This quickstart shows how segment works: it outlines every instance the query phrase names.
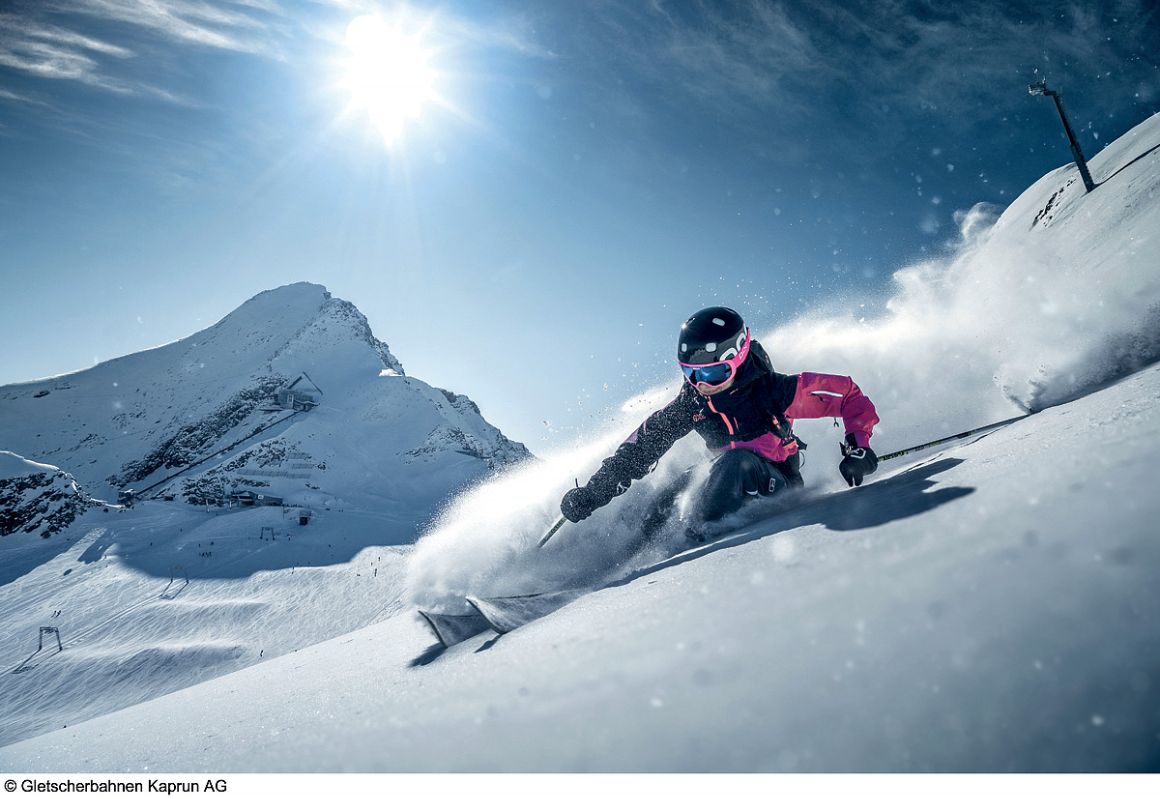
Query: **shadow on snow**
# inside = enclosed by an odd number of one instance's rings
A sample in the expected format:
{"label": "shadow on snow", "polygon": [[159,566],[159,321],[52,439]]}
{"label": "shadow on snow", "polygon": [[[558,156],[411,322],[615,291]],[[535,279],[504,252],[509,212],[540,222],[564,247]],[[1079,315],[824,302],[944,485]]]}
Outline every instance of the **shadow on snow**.
{"label": "shadow on snow", "polygon": [[[958,466],[964,460],[937,456],[889,477],[854,489],[841,491],[802,501],[786,508],[784,512],[764,521],[755,523],[750,531],[729,535],[721,540],[684,553],[678,553],[658,563],[634,570],[625,576],[591,588],[589,593],[612,587],[620,587],[668,568],[690,562],[722,550],[743,545],[792,529],[818,524],[837,532],[852,532],[879,526],[902,519],[923,514],[945,504],[973,493],[977,489],[970,487],[947,487],[930,490],[937,485],[933,478]],[[410,668],[433,664],[447,649],[441,644],[434,644],[409,662]],[[497,645],[503,636],[493,636],[476,649],[476,653],[484,652]]]}
{"label": "shadow on snow", "polygon": [[879,526],[928,512],[940,506],[973,493],[976,489],[969,487],[946,487],[930,491],[937,484],[931,479],[958,466],[964,461],[953,457],[918,464],[888,478],[853,489],[831,493],[795,506],[776,516],[755,524],[751,532],[731,535],[714,544],[710,544],[684,554],[677,554],[655,565],[641,568],[611,583],[607,587],[621,586],[668,568],[690,562],[722,550],[742,545],[792,529],[817,524],[834,531],[851,532]]}

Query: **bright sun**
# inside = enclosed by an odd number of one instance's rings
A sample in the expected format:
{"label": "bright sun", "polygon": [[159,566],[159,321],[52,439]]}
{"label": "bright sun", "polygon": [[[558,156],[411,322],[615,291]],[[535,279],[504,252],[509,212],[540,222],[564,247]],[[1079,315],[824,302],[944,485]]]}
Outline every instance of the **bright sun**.
{"label": "bright sun", "polygon": [[399,26],[390,24],[379,15],[364,15],[354,19],[346,29],[345,44],[349,54],[345,64],[345,78],[343,82],[350,94],[352,107],[367,114],[388,145],[395,143],[401,136],[407,121],[418,117],[424,107],[437,98],[434,87],[436,74],[430,62],[431,52],[424,48],[420,34],[404,32]]}

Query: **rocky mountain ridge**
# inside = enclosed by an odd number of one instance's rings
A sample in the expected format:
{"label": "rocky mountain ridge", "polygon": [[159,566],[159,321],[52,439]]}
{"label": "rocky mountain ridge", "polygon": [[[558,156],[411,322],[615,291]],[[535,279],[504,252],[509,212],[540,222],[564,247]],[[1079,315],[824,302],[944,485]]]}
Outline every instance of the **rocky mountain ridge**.
{"label": "rocky mountain ridge", "polygon": [[[485,474],[531,456],[527,449],[488,424],[470,398],[411,378],[386,344],[375,337],[365,316],[349,301],[335,298],[322,286],[300,282],[258,294],[216,324],[185,339],[56,378],[0,387],[0,447],[36,462],[51,463],[75,476],[86,492],[107,502],[123,501],[130,490],[140,497],[229,506],[237,493],[252,490],[291,503],[330,507],[357,507],[404,500],[400,488],[423,474],[421,496],[432,503]],[[261,464],[256,476],[251,460]]]}
{"label": "rocky mountain ridge", "polygon": [[0,451],[0,536],[18,533],[31,533],[46,538],[65,529],[89,509],[106,504],[87,496],[70,474],[50,465],[34,463],[7,451]]}

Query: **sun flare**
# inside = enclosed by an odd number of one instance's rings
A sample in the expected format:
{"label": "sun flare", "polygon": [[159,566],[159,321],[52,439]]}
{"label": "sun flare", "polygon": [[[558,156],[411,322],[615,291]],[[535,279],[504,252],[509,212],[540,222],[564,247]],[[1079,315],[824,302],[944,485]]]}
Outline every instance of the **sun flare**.
{"label": "sun flare", "polygon": [[366,113],[388,146],[399,140],[407,122],[419,118],[424,107],[435,101],[435,70],[431,63],[431,51],[424,46],[420,33],[408,32],[376,15],[365,15],[356,18],[348,25],[344,42],[349,54],[345,64],[344,84],[349,93],[352,109]]}

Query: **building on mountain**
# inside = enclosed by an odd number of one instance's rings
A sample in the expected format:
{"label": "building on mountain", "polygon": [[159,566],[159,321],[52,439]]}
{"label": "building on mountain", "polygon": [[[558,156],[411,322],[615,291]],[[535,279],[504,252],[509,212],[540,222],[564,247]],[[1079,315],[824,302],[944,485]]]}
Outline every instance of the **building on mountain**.
{"label": "building on mountain", "polygon": [[283,506],[283,498],[267,494],[260,494],[250,490],[234,491],[229,498],[232,502],[247,506]]}
{"label": "building on mountain", "polygon": [[268,410],[282,410],[307,411],[320,405],[323,392],[304,371],[291,382],[277,389],[274,395],[274,407]]}

